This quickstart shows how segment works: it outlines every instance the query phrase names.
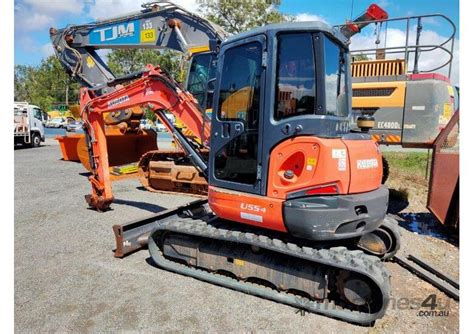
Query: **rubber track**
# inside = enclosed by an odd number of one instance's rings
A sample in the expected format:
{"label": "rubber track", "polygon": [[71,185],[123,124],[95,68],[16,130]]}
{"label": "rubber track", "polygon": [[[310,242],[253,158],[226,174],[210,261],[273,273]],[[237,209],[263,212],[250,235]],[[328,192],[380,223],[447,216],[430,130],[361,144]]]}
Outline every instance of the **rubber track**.
{"label": "rubber track", "polygon": [[[163,222],[149,236],[148,247],[151,257],[158,266],[174,272],[247,293],[293,306],[297,308],[358,324],[370,325],[377,319],[382,318],[388,305],[390,294],[390,277],[389,273],[379,258],[368,255],[359,250],[350,251],[343,247],[335,247],[327,249],[316,249],[308,247],[300,247],[293,243],[287,243],[282,240],[252,233],[245,233],[235,229],[235,225],[222,227],[221,222],[217,228],[210,222],[188,218],[179,218],[179,220]],[[370,279],[380,290],[383,302],[381,308],[376,313],[364,313],[344,308],[328,300],[320,301],[314,301],[303,297],[274,290],[260,285],[248,283],[226,276],[209,272],[201,269],[184,265],[164,258],[158,244],[161,233],[167,231],[193,236],[257,246],[271,251],[289,255],[298,258],[309,260],[326,266],[358,273]]]}

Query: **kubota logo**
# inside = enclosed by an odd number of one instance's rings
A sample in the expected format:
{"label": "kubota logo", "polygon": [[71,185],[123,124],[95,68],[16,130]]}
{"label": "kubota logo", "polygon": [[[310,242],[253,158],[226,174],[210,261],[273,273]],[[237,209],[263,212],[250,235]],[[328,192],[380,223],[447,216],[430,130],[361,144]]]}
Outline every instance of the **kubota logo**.
{"label": "kubota logo", "polygon": [[365,169],[376,168],[378,167],[378,163],[377,159],[373,158],[375,159],[369,159],[357,160],[357,169]]}
{"label": "kubota logo", "polygon": [[110,101],[108,101],[108,108],[114,107],[115,106],[119,104],[121,104],[130,100],[129,96],[127,95],[125,96],[124,96],[114,99]]}
{"label": "kubota logo", "polygon": [[133,22],[129,22],[131,23],[121,24],[117,25],[100,29],[94,30],[94,33],[99,33],[100,39],[101,42],[110,41],[114,40],[118,38],[129,37],[134,36],[135,32],[135,27]]}

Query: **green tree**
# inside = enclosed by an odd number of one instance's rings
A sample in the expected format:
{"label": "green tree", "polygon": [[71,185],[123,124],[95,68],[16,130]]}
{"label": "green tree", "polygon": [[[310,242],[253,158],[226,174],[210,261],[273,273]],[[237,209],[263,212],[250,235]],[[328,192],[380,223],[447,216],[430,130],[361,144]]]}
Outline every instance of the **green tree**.
{"label": "green tree", "polygon": [[16,65],[14,69],[14,97],[15,101],[26,101],[30,100],[30,95],[28,89],[28,79],[31,75],[31,72],[35,70],[33,67],[25,65]]}
{"label": "green tree", "polygon": [[161,50],[161,51],[149,49],[115,49],[108,54],[108,59],[107,63],[109,67],[116,76],[119,76],[145,69],[144,68],[147,64],[158,65],[172,76],[178,81],[182,81],[183,77],[182,73],[182,69],[180,65],[182,55],[176,52],[169,50]]}
{"label": "green tree", "polygon": [[282,0],[247,0],[243,1],[239,0],[203,0],[199,2],[199,10],[206,18],[219,25],[228,32],[234,34],[246,31],[250,29],[272,23],[291,21],[293,18],[280,12],[279,7]]}
{"label": "green tree", "polygon": [[369,57],[367,55],[363,54],[357,54],[352,56],[352,61],[362,61],[369,60]]}
{"label": "green tree", "polygon": [[78,99],[78,92],[79,86],[77,83],[71,82],[68,76],[63,69],[56,56],[53,55],[45,59],[36,67],[31,66],[19,65],[15,66],[14,87],[14,92],[15,100],[20,101],[25,101],[40,106],[43,110],[47,110],[54,102],[65,103],[67,98],[68,102],[72,102],[77,103]]}

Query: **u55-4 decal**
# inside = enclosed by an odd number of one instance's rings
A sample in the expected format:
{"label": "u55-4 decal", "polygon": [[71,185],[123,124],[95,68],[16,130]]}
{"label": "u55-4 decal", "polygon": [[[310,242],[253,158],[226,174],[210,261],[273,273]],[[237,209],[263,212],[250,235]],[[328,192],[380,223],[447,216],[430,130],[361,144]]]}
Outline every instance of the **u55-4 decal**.
{"label": "u55-4 decal", "polygon": [[244,210],[256,212],[260,212],[264,213],[266,212],[266,208],[259,205],[245,203],[241,203],[240,208]]}

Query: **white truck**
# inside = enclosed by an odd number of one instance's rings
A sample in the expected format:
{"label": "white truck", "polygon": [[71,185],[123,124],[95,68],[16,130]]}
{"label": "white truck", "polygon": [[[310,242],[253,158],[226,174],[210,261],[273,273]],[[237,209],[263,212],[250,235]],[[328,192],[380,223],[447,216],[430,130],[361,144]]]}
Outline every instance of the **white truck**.
{"label": "white truck", "polygon": [[26,102],[14,102],[14,144],[27,145],[31,147],[38,147],[41,143],[45,141],[44,123],[46,120],[46,115],[38,106],[32,105]]}

